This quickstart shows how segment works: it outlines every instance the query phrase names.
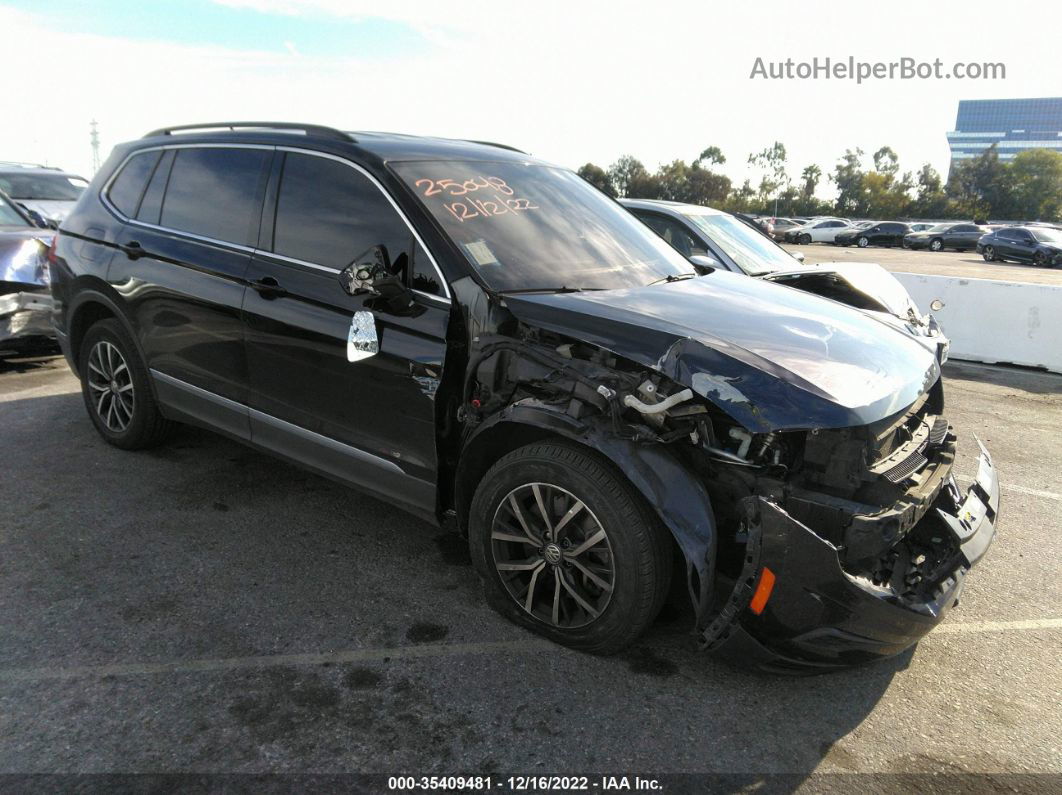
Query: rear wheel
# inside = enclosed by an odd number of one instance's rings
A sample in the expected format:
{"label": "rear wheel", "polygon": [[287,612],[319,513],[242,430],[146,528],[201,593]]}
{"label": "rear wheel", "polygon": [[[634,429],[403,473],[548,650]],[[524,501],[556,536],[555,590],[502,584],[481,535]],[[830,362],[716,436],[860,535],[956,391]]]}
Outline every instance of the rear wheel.
{"label": "rear wheel", "polygon": [[470,510],[469,539],[472,556],[484,581],[490,605],[514,621],[564,645],[599,654],[613,653],[632,643],[656,617],[667,593],[671,569],[670,538],[630,485],[605,460],[577,446],[561,442],[547,442],[525,446],[503,457],[488,471],[476,491]]}
{"label": "rear wheel", "polygon": [[101,436],[109,443],[123,449],[140,449],[157,445],[167,437],[176,424],[161,416],[151,391],[147,371],[123,326],[116,319],[105,319],[94,324],[84,336],[79,353],[83,399],[90,418]]}

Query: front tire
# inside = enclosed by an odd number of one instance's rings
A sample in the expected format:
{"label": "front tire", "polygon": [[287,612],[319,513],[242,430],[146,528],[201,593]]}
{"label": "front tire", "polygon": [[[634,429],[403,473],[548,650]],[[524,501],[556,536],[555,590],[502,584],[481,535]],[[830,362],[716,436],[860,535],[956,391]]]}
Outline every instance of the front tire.
{"label": "front tire", "polygon": [[1033,259],[1033,265],[1037,267],[1047,267],[1047,260],[1045,255],[1041,252],[1035,252]]}
{"label": "front tire", "polygon": [[811,236],[808,234],[801,234],[798,238],[798,243],[806,245],[811,243]]}
{"label": "front tire", "polygon": [[998,261],[998,259],[993,246],[985,246],[983,249],[982,254],[984,261],[989,262],[994,262]]}
{"label": "front tire", "polygon": [[171,433],[176,424],[164,418],[159,411],[150,387],[148,374],[131,339],[120,322],[113,318],[99,321],[89,328],[82,341],[78,358],[84,403],[90,418],[103,439],[114,446],[127,450],[144,449],[161,443]]}
{"label": "front tire", "polygon": [[943,250],[943,244],[942,240],[938,239],[933,239],[930,244],[930,250],[937,252]]}
{"label": "front tire", "polygon": [[544,442],[526,446],[504,456],[487,472],[477,489],[470,509],[469,542],[473,560],[484,582],[491,607],[517,623],[562,644],[595,654],[611,654],[629,645],[649,626],[661,608],[670,583],[671,547],[667,533],[636,492],[606,460],[575,445],[562,442]]}
{"label": "front tire", "polygon": [[865,236],[860,236],[857,241],[858,247],[862,248],[866,248],[869,244],[869,239]]}

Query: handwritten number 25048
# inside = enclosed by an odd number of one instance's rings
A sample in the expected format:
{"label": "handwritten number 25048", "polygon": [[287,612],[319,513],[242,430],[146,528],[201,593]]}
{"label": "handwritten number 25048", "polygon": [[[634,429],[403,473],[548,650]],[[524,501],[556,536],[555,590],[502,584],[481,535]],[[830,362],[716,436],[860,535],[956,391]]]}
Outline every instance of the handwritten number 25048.
{"label": "handwritten number 25048", "polygon": [[425,178],[414,181],[418,188],[424,187],[423,195],[427,197],[437,195],[445,190],[449,196],[461,196],[482,189],[488,189],[492,188],[508,196],[512,196],[514,192],[505,181],[497,177],[474,177],[461,182],[451,179],[434,180]]}

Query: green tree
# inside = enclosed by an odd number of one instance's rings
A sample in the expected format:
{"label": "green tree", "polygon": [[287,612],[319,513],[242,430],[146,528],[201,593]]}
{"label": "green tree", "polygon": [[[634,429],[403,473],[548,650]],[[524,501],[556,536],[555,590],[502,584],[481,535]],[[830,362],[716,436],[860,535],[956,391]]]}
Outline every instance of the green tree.
{"label": "green tree", "polygon": [[726,159],[720,148],[713,145],[708,147],[701,152],[697,159],[695,159],[692,165],[696,167],[700,166],[705,162],[712,164],[719,165],[725,164]]}
{"label": "green tree", "polygon": [[778,198],[777,192],[787,188],[791,181],[786,172],[787,151],[785,147],[781,142],[775,141],[771,146],[760,152],[749,155],[748,163],[762,168],[765,172],[760,181],[759,192],[765,206],[770,195],[775,194],[775,214],[777,214]]}
{"label": "green tree", "polygon": [[588,162],[577,171],[578,175],[595,187],[610,196],[615,197],[616,193],[608,174],[604,169],[592,163]]}
{"label": "green tree", "polygon": [[831,181],[837,186],[838,196],[835,203],[836,213],[843,215],[861,215],[865,213],[866,203],[864,192],[864,173],[861,161],[864,151],[858,148],[854,150],[846,150],[845,154],[839,161],[830,177]]}
{"label": "green tree", "polygon": [[607,175],[617,195],[622,197],[631,196],[630,190],[632,186],[643,182],[650,176],[644,165],[631,155],[624,155],[609,167]]}
{"label": "green tree", "polygon": [[822,176],[822,172],[819,166],[815,164],[810,164],[804,168],[801,174],[802,185],[801,190],[801,195],[804,200],[811,199],[814,195],[816,189]]}
{"label": "green tree", "polygon": [[926,218],[943,218],[948,216],[948,205],[947,196],[944,191],[941,176],[931,164],[925,162],[919,171],[916,179],[917,183],[917,194],[911,205],[909,214],[913,217]]}
{"label": "green tree", "polygon": [[1007,167],[1010,195],[1017,220],[1062,221],[1062,153],[1044,149],[1029,149],[1019,153]]}

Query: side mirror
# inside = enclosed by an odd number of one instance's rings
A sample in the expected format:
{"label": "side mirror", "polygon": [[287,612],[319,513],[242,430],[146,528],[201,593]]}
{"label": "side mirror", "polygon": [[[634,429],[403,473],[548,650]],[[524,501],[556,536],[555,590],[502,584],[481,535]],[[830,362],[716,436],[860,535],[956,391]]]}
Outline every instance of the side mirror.
{"label": "side mirror", "polygon": [[691,255],[688,259],[702,275],[712,270],[720,268],[721,264],[715,258],[708,255],[696,254],[698,255]]}
{"label": "side mirror", "polygon": [[339,275],[340,286],[350,296],[368,295],[378,297],[394,312],[408,310],[414,303],[412,294],[403,281],[402,276],[392,273],[392,265],[386,247],[382,245],[376,245],[358,255]]}

